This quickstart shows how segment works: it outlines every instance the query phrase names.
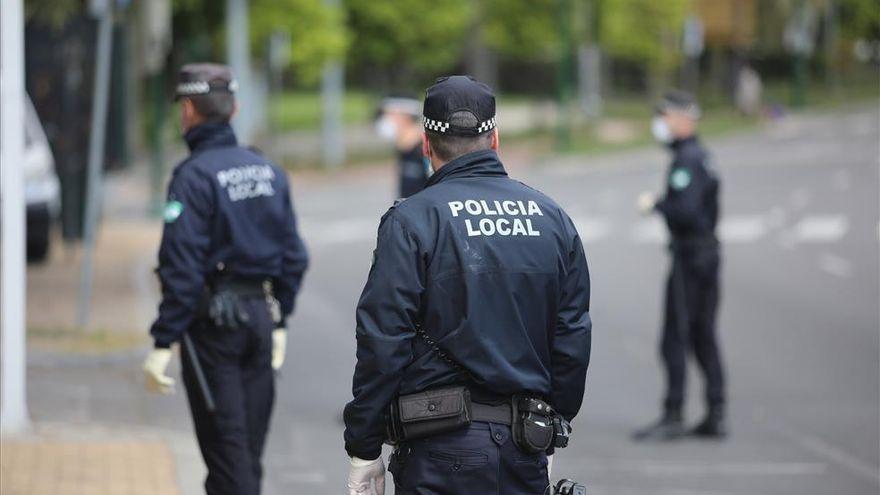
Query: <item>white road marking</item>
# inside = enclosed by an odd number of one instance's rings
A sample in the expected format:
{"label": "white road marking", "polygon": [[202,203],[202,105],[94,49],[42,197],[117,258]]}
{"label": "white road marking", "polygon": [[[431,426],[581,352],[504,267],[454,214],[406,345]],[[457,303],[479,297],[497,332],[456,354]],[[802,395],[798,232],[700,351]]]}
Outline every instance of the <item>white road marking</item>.
{"label": "white road marking", "polygon": [[610,224],[607,219],[599,217],[592,217],[581,216],[572,218],[583,243],[591,243],[599,241],[607,237],[611,231]]}
{"label": "white road marking", "polygon": [[874,484],[880,486],[880,472],[875,464],[864,461],[815,436],[778,424],[763,423],[770,430],[784,437],[817,456],[834,463],[853,474],[870,481]]}
{"label": "white road marking", "polygon": [[843,278],[849,278],[852,274],[852,263],[848,260],[836,255],[828,253],[823,253],[818,260],[818,267],[822,270],[830,274]]}
{"label": "white road marking", "polygon": [[825,243],[838,241],[847,233],[849,226],[848,218],[844,215],[816,215],[806,217],[799,221],[787,234],[793,243]]}
{"label": "white road marking", "polygon": [[751,243],[757,241],[769,231],[767,216],[759,215],[755,215],[739,216],[731,215],[722,220],[719,226],[719,236],[723,243]]}
{"label": "white road marking", "polygon": [[662,221],[657,217],[653,217],[638,222],[634,227],[631,236],[633,241],[639,244],[662,244],[668,242],[668,233],[666,228]]}

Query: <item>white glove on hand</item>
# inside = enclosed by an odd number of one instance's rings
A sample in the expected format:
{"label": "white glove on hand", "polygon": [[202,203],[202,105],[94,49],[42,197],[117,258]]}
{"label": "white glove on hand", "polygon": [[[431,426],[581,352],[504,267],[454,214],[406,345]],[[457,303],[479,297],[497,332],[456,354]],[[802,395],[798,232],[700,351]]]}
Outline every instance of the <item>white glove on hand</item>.
{"label": "white glove on hand", "polygon": [[[385,467],[381,456],[376,459],[369,461],[360,459],[356,457],[352,457],[347,486],[349,495],[384,495],[385,491]],[[375,486],[371,491],[371,485],[375,482]]]}
{"label": "white glove on hand", "polygon": [[637,203],[637,207],[639,211],[642,215],[646,215],[650,214],[653,210],[656,204],[656,198],[654,194],[650,192],[643,192],[638,196]]}
{"label": "white glove on hand", "polygon": [[272,336],[272,348],[271,365],[274,371],[278,371],[284,365],[286,350],[287,331],[283,328],[278,328],[273,331]]}
{"label": "white glove on hand", "polygon": [[168,365],[172,355],[171,349],[160,348],[156,348],[149,353],[143,365],[143,370],[146,378],[145,385],[148,391],[166,394],[173,394],[175,391],[175,380],[165,374]]}
{"label": "white glove on hand", "polygon": [[553,455],[548,455],[547,458],[547,463],[548,479],[551,475],[552,471],[553,459]]}

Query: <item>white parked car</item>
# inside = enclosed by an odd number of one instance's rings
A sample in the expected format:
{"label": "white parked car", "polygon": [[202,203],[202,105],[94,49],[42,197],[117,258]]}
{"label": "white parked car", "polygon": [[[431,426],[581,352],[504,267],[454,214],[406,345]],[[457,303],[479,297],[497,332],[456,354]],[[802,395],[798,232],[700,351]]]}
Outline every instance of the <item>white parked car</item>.
{"label": "white parked car", "polygon": [[41,123],[30,99],[26,98],[24,114],[25,145],[23,167],[25,186],[27,249],[28,261],[45,261],[49,252],[51,226],[58,217],[60,206],[60,183],[56,173],[53,155]]}
{"label": "white parked car", "polygon": [[25,114],[25,158],[24,162],[25,182],[25,195],[27,207],[27,258],[32,261],[44,261],[49,251],[51,226],[58,217],[60,206],[60,184],[55,168],[54,158],[42,125],[30,99],[26,97]]}

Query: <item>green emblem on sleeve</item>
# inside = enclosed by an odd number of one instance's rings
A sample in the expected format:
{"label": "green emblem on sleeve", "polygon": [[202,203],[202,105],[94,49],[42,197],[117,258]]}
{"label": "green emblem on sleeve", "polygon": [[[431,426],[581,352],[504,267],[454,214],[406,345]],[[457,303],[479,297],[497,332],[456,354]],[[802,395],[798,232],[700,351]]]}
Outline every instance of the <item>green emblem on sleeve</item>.
{"label": "green emblem on sleeve", "polygon": [[681,168],[677,168],[670,174],[669,181],[671,188],[677,191],[680,191],[688,187],[691,182],[691,173],[687,169]]}
{"label": "green emblem on sleeve", "polygon": [[184,205],[178,201],[171,201],[166,204],[164,211],[164,219],[165,223],[173,223],[182,213],[184,209]]}

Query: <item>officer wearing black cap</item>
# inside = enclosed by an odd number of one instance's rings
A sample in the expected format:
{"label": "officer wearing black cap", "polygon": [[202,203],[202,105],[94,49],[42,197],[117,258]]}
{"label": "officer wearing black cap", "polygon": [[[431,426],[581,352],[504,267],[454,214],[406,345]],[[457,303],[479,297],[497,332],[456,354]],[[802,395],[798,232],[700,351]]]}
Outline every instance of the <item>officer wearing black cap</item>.
{"label": "officer wearing black cap", "polygon": [[424,188],[429,176],[430,164],[422,153],[422,139],[421,102],[415,98],[400,94],[389,96],[383,99],[376,114],[375,125],[376,132],[382,139],[392,142],[397,156],[398,187],[397,198],[406,198],[418,192]]}
{"label": "officer wearing black cap", "polygon": [[669,147],[673,155],[666,179],[666,194],[658,200],[650,193],[643,193],[637,202],[642,213],[658,212],[663,216],[670,232],[672,263],[666,289],[666,309],[661,345],[661,352],[667,375],[667,388],[662,417],[658,422],[636,432],[634,437],[639,440],[668,440],[678,438],[688,433],[684,425],[682,411],[684,400],[687,353],[693,351],[705,379],[706,416],[690,433],[700,437],[723,438],[727,433],[724,412],[725,401],[724,376],[716,330],[716,314],[719,298],[720,245],[715,233],[719,215],[719,178],[709,164],[709,157],[696,135],[697,122],[701,111],[692,95],[680,91],[670,91],[658,102],[652,128],[655,139]]}
{"label": "officer wearing black cap", "polygon": [[274,399],[274,373],[283,363],[286,344],[285,319],[291,314],[307,263],[307,253],[297,231],[290,188],[284,171],[263,156],[239,145],[229,122],[236,111],[236,83],[228,67],[214,64],[189,64],[181,69],[175,97],[180,101],[183,136],[192,154],[175,168],[170,182],[157,272],[163,288],[158,318],[150,329],[156,345],[144,364],[148,388],[165,393],[174,392],[174,380],[165,374],[173,343],[183,340],[190,352],[181,351],[182,373],[201,451],[209,472],[204,486],[208,494],[259,494],[262,474],[261,459]]}
{"label": "officer wearing black cap", "polygon": [[424,190],[390,208],[380,222],[373,264],[356,311],[357,363],[353,380],[353,399],[345,408],[345,448],[352,459],[348,482],[349,494],[384,493],[383,441],[396,445],[389,466],[398,494],[543,494],[548,486],[548,453],[567,442],[571,419],[580,411],[591,345],[590,282],[582,243],[570,218],[552,199],[508,176],[498,156],[499,138],[496,125],[494,96],[488,86],[464,75],[441,78],[427,90],[424,102],[424,151],[435,171]]}

